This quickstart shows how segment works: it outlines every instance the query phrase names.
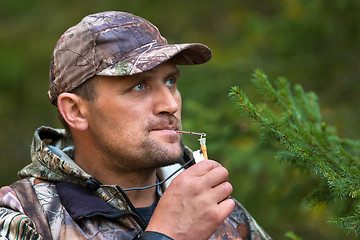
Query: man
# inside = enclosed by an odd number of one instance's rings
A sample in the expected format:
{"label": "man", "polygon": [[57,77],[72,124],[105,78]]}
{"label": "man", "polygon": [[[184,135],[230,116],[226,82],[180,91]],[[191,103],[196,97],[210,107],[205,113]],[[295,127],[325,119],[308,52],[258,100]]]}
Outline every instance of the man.
{"label": "man", "polygon": [[[155,26],[142,18],[123,12],[104,12],[85,17],[79,24],[66,31],[56,45],[51,59],[49,99],[57,107],[66,131],[42,126],[36,131],[31,149],[32,163],[18,173],[22,180],[0,190],[0,239],[193,239],[269,239],[243,207],[230,197],[232,186],[227,180],[228,174],[225,168],[211,159],[193,165],[192,152],[182,144],[181,135],[176,131],[181,129],[181,97],[176,85],[180,74],[176,66],[206,63],[211,57],[211,50],[203,44],[182,44],[168,45]],[[186,162],[192,164],[175,177],[171,183],[159,184],[178,167]]]}

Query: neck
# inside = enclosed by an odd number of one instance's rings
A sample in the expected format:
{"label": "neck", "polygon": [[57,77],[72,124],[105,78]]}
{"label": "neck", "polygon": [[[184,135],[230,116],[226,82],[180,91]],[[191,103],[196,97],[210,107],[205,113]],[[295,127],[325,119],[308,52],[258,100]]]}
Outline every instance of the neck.
{"label": "neck", "polygon": [[[89,151],[81,151],[82,148],[75,148],[75,162],[86,172],[105,185],[115,185],[119,186],[123,189],[138,187],[143,187],[151,185],[156,183],[156,169],[149,169],[133,171],[122,169],[117,166],[113,164],[111,160],[104,158],[104,156],[98,156],[95,154],[89,154]],[[137,190],[125,191],[128,197],[132,203],[136,208],[143,207],[147,207],[151,205],[155,200],[156,196],[156,187],[151,188],[142,190]]]}
{"label": "neck", "polygon": [[[87,173],[91,175],[105,185],[115,185],[119,186],[123,189],[138,187],[143,187],[155,184],[156,182],[156,170],[151,170],[132,172],[118,172],[113,169],[104,169],[97,167],[92,167],[88,164],[84,164],[78,163],[80,167],[84,169]],[[126,191],[126,194],[132,203],[136,208],[141,207],[146,207],[151,205],[155,201],[156,193],[156,187],[142,190],[134,190]]]}
{"label": "neck", "polygon": [[[132,203],[136,208],[143,207],[147,207],[151,205],[155,200],[156,198],[156,186],[151,188],[140,190],[134,190],[126,191],[126,194],[129,198]],[[123,185],[119,185],[123,189],[127,189],[137,187],[144,187],[155,184],[156,182],[156,172],[152,170],[151,176],[144,178],[141,179],[146,181],[139,182],[140,176],[142,177],[148,174],[144,172],[139,175],[130,178],[128,174],[126,178]]]}
{"label": "neck", "polygon": [[[151,206],[150,205],[155,201],[157,193],[156,191],[156,187],[154,187],[150,188],[141,190],[134,190],[126,191],[126,194],[134,206],[134,207],[138,208]],[[147,186],[152,185],[157,182],[156,181],[156,179],[154,182],[147,184],[140,185],[134,186],[132,187],[143,187]],[[131,187],[122,187],[122,189],[126,189]]]}

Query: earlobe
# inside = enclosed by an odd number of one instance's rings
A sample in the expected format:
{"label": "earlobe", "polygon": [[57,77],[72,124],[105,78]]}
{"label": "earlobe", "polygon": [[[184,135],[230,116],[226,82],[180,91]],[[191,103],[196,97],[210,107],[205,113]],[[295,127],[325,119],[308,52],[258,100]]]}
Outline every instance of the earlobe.
{"label": "earlobe", "polygon": [[88,122],[86,118],[84,112],[85,114],[86,109],[84,101],[76,95],[72,93],[63,93],[59,95],[58,100],[58,109],[63,118],[67,123],[69,127],[80,131],[84,131],[88,129]]}

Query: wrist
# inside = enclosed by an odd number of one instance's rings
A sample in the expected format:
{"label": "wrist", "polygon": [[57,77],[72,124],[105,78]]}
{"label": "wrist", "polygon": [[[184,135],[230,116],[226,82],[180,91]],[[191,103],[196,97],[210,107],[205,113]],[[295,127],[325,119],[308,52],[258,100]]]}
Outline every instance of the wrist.
{"label": "wrist", "polygon": [[138,239],[139,240],[173,240],[173,239],[166,235],[158,232],[150,231],[144,231],[146,232],[142,233]]}

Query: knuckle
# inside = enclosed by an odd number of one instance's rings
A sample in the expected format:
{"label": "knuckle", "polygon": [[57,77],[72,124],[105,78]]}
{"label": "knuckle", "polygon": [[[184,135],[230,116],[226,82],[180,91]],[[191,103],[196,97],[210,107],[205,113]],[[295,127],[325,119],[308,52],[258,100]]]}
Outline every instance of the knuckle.
{"label": "knuckle", "polygon": [[233,191],[233,187],[231,183],[229,182],[225,182],[226,187],[229,192],[232,192]]}
{"label": "knuckle", "polygon": [[202,183],[195,178],[196,177],[183,176],[179,175],[173,180],[171,184],[174,188],[186,190],[189,194],[195,194],[200,192],[202,188],[201,184]]}
{"label": "knuckle", "polygon": [[189,183],[189,178],[186,176],[181,174],[179,175],[171,182],[175,185],[185,185],[189,184],[188,181]]}
{"label": "knuckle", "polygon": [[228,182],[223,182],[223,183],[219,185],[221,193],[225,196],[229,196],[231,194],[233,190],[233,186]]}
{"label": "knuckle", "polygon": [[212,218],[216,222],[219,224],[220,223],[224,220],[223,215],[221,212],[217,211],[218,212],[214,212]]}
{"label": "knuckle", "polygon": [[219,217],[219,214],[216,208],[214,208],[210,209],[207,213],[206,218],[211,220],[214,221],[218,221]]}
{"label": "knuckle", "polygon": [[219,163],[213,160],[208,160],[200,162],[205,168],[210,170],[211,169],[221,166]]}
{"label": "knuckle", "polygon": [[229,174],[228,170],[224,167],[222,167],[218,170],[221,171],[221,174],[226,177],[230,176],[229,175]]}
{"label": "knuckle", "polygon": [[204,184],[200,183],[202,182],[194,179],[194,181],[193,181],[189,184],[189,188],[190,192],[194,194],[195,195],[197,195],[203,192],[204,188]]}

